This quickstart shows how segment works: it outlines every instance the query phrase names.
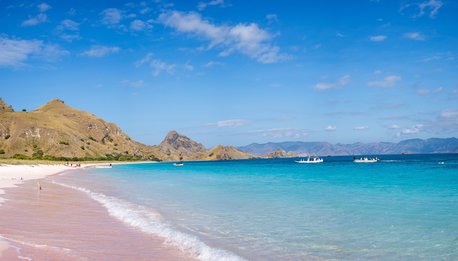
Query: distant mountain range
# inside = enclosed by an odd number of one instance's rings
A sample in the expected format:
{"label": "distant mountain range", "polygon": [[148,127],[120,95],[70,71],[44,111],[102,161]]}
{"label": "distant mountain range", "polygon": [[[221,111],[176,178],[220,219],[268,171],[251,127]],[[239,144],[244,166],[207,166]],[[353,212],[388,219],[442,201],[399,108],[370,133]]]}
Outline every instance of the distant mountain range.
{"label": "distant mountain range", "polygon": [[418,154],[445,153],[458,153],[458,138],[431,138],[426,140],[420,139],[410,139],[401,141],[397,143],[389,142],[362,143],[344,144],[333,144],[326,142],[303,142],[299,141],[291,142],[281,142],[275,143],[271,142],[262,144],[255,143],[245,146],[238,147],[238,149],[257,156],[265,156],[279,150],[283,150],[289,153],[293,153],[299,156],[308,155],[370,155],[393,154],[403,154],[401,153]]}

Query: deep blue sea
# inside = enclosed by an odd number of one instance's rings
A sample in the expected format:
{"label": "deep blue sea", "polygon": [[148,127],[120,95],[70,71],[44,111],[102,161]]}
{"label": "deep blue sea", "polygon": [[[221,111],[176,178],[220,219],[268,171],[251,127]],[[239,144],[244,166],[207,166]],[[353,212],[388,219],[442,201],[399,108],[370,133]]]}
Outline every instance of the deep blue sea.
{"label": "deep blue sea", "polygon": [[70,185],[86,193],[105,206],[111,215],[140,231],[164,237],[171,244],[202,260],[458,260],[458,154],[450,155],[383,155],[379,163],[352,163],[352,157],[325,157],[323,164],[296,164],[293,159],[263,159],[203,162],[185,162],[183,167],[175,167],[170,163],[116,165],[111,169],[92,169],[82,174],[73,174],[55,178],[58,183]]}

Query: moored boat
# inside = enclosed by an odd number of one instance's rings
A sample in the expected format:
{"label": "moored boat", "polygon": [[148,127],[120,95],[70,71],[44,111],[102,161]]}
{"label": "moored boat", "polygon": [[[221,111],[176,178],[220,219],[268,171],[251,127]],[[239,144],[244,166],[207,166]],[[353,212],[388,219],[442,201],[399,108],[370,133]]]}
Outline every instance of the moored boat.
{"label": "moored boat", "polygon": [[302,159],[294,162],[301,164],[319,163],[323,163],[325,161],[321,158],[313,156],[309,156],[306,160],[304,159]]}

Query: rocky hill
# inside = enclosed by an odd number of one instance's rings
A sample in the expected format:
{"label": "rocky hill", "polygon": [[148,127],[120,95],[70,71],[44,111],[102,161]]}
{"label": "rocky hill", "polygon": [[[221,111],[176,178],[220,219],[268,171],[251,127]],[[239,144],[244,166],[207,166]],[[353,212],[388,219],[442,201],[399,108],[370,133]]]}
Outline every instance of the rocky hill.
{"label": "rocky hill", "polygon": [[17,154],[37,158],[46,156],[72,158],[98,158],[110,156],[128,158],[133,157],[145,159],[149,157],[155,157],[155,148],[144,145],[133,140],[114,124],[109,123],[90,113],[78,110],[66,105],[63,101],[56,99],[31,112],[14,112],[9,105],[2,101],[0,108],[11,108],[0,112],[0,147],[6,158]]}
{"label": "rocky hill", "polygon": [[158,146],[148,146],[133,140],[117,126],[102,119],[90,113],[73,108],[65,104],[62,100],[56,99],[51,101],[39,108],[30,112],[14,112],[13,108],[0,98],[0,158],[7,158],[62,159],[117,159],[121,160],[138,159],[157,159],[166,161],[189,160],[232,159],[253,157],[247,153],[242,152],[233,147],[219,146],[209,151],[201,144],[174,131],[169,132],[163,141]]}
{"label": "rocky hill", "polygon": [[245,159],[254,158],[255,156],[245,152],[243,152],[232,146],[226,146],[221,145],[217,146],[205,153],[205,157],[201,157],[206,160],[222,160],[241,159]]}
{"label": "rocky hill", "polygon": [[458,153],[458,138],[431,138],[426,140],[420,139],[410,139],[401,141],[397,143],[389,142],[360,143],[346,144],[333,144],[326,142],[286,142],[258,144],[254,143],[246,146],[240,147],[237,149],[259,156],[268,154],[280,149],[294,153],[300,156],[307,155],[370,155],[412,153],[419,154],[442,153]]}

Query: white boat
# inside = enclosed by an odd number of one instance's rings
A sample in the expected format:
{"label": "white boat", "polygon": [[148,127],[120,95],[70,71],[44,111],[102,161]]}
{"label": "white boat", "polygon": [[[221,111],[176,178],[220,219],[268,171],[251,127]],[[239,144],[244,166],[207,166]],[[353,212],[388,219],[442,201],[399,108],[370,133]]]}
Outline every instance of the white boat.
{"label": "white boat", "polygon": [[173,163],[173,166],[179,167],[184,166],[184,163],[178,162],[177,163]]}
{"label": "white boat", "polygon": [[306,160],[304,159],[302,159],[294,162],[301,164],[308,164],[319,163],[323,163],[323,159],[318,157],[313,156],[309,156]]}
{"label": "white boat", "polygon": [[369,158],[366,157],[362,158],[358,158],[360,159],[354,158],[353,162],[358,163],[372,163],[379,162],[380,160],[380,159],[376,157],[374,158]]}

